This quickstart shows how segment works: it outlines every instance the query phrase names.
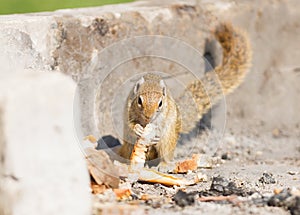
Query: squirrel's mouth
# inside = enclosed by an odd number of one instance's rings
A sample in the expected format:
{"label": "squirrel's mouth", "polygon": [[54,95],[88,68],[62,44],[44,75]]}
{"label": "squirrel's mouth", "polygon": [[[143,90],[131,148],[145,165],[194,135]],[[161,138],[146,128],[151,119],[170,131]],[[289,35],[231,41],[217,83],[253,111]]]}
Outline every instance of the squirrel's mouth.
{"label": "squirrel's mouth", "polygon": [[154,122],[157,117],[157,114],[155,113],[149,116],[150,115],[147,115],[143,114],[142,117],[142,121],[144,121],[139,124],[143,124],[143,126],[145,126],[150,123]]}
{"label": "squirrel's mouth", "polygon": [[148,123],[152,120],[149,118],[144,116],[142,117],[138,120],[135,122],[139,123],[142,127],[144,127],[148,124],[150,124]]}
{"label": "squirrel's mouth", "polygon": [[151,117],[144,117],[145,126],[150,123],[151,119]]}
{"label": "squirrel's mouth", "polygon": [[143,126],[145,126],[153,121],[153,117],[145,116],[144,114],[143,118],[142,122],[143,121],[142,125],[143,123]]}

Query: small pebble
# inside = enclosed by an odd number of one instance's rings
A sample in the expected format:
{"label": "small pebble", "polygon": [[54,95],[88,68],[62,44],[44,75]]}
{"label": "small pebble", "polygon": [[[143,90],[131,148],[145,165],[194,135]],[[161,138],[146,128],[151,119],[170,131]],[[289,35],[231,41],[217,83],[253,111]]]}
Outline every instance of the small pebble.
{"label": "small pebble", "polygon": [[294,171],[288,171],[287,173],[291,175],[296,175],[298,173]]}
{"label": "small pebble", "polygon": [[275,178],[274,178],[272,173],[268,173],[264,172],[263,175],[259,180],[260,183],[265,184],[275,184],[276,182]]}
{"label": "small pebble", "polygon": [[174,195],[173,199],[177,205],[180,205],[178,206],[183,207],[194,204],[195,202],[195,193],[187,193],[181,190],[180,190]]}
{"label": "small pebble", "polygon": [[276,129],[273,129],[272,134],[274,138],[278,138],[280,136],[281,132],[278,128],[274,128]]}

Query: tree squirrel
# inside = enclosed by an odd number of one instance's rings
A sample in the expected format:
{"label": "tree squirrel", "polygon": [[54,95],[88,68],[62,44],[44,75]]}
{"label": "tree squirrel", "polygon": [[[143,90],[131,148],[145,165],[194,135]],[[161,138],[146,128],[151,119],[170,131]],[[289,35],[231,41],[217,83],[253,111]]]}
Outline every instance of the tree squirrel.
{"label": "tree squirrel", "polygon": [[[218,66],[212,71],[207,72],[201,80],[196,80],[189,84],[179,100],[180,102],[176,104],[160,75],[150,73],[142,77],[135,85],[127,99],[127,106],[125,111],[124,134],[124,142],[120,148],[119,155],[127,159],[129,159],[133,149],[133,145],[136,141],[138,137],[142,136],[145,128],[150,123],[155,126],[156,137],[153,140],[154,145],[150,146],[146,154],[146,161],[157,160],[157,165],[160,161],[167,163],[172,159],[180,132],[187,132],[191,131],[202,117],[222,96],[222,94],[227,94],[231,92],[240,85],[251,65],[252,53],[248,37],[244,32],[228,23],[222,23],[213,32],[217,40],[221,45],[223,52],[223,57],[222,64]],[[188,94],[190,94],[197,107],[196,115],[192,112],[183,110],[190,110],[185,106],[191,103],[186,103]],[[219,87],[212,79],[216,73],[220,82]],[[202,84],[205,83],[205,88]]]}

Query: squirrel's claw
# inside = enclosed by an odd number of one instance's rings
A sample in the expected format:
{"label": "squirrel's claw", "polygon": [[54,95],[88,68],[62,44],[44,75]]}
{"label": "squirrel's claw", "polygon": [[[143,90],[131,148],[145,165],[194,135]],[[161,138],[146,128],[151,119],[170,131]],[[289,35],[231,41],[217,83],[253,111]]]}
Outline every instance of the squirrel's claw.
{"label": "squirrel's claw", "polygon": [[137,136],[140,137],[142,136],[144,132],[144,128],[139,124],[136,124],[134,127],[134,131]]}
{"label": "squirrel's claw", "polygon": [[151,138],[151,142],[150,145],[154,145],[159,143],[160,139],[160,137],[156,136],[152,139]]}

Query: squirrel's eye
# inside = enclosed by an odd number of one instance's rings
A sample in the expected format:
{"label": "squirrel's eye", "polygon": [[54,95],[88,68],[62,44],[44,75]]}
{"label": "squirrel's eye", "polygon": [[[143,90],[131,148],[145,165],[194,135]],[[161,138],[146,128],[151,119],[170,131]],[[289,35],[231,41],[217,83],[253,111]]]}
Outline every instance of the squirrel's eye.
{"label": "squirrel's eye", "polygon": [[162,100],[160,100],[159,104],[159,108],[163,107],[162,106]]}
{"label": "squirrel's eye", "polygon": [[138,105],[141,106],[142,106],[142,99],[139,95],[138,101]]}

